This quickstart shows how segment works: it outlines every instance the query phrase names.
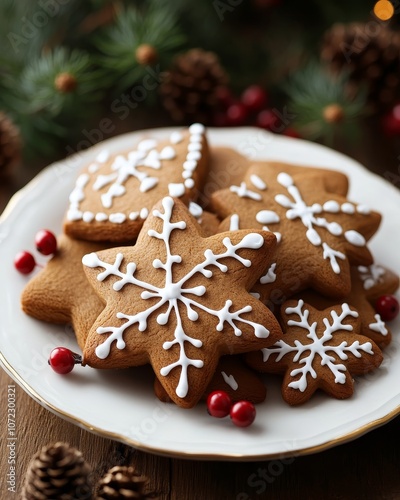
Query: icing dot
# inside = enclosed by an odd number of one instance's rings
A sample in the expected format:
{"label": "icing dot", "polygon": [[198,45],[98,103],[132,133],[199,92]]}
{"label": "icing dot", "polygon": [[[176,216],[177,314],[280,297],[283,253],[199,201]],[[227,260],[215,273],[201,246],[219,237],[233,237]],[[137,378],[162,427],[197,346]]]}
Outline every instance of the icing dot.
{"label": "icing dot", "polygon": [[174,144],[178,144],[178,143],[182,142],[183,138],[182,134],[180,132],[176,131],[175,131],[171,134],[170,138],[170,142]]}
{"label": "icing dot", "polygon": [[138,151],[142,151],[146,152],[151,150],[157,146],[157,141],[154,139],[146,139],[141,141],[140,141],[137,146]]}
{"label": "icing dot", "polygon": [[199,123],[193,123],[189,128],[190,135],[191,134],[203,134],[205,131],[205,126]]}
{"label": "icing dot", "polygon": [[262,210],[257,213],[256,218],[257,222],[261,224],[266,224],[277,223],[281,220],[279,216],[276,212],[268,210]]}
{"label": "icing dot", "polygon": [[202,141],[202,135],[196,134],[192,135],[191,134],[189,141],[191,143],[197,143]]}
{"label": "icing dot", "polygon": [[107,214],[103,213],[104,212],[100,212],[95,215],[95,220],[99,222],[102,222],[108,220],[108,218]]}
{"label": "icing dot", "polygon": [[94,173],[98,171],[99,167],[96,163],[93,163],[89,165],[88,170],[90,173]]}
{"label": "icing dot", "polygon": [[277,177],[277,181],[283,186],[287,188],[293,185],[293,180],[291,176],[286,173],[282,172],[283,173],[279,173]]}
{"label": "icing dot", "polygon": [[192,177],[192,172],[188,170],[185,170],[182,172],[182,176],[184,179],[188,179]]}
{"label": "icing dot", "polygon": [[355,206],[350,203],[346,202],[341,205],[341,210],[343,213],[350,214],[354,214],[355,212]]}
{"label": "icing dot", "polygon": [[82,218],[82,212],[76,209],[69,209],[67,213],[67,219],[71,221],[75,221],[83,219]]}
{"label": "icing dot", "polygon": [[195,184],[194,180],[191,178],[187,178],[189,179],[186,179],[184,183],[185,187],[187,187],[189,189],[193,188]]}
{"label": "icing dot", "polygon": [[328,200],[330,201],[325,202],[323,206],[323,210],[327,212],[334,213],[338,213],[340,210],[340,206],[338,202],[334,200]]}
{"label": "icing dot", "polygon": [[129,219],[133,221],[134,220],[136,220],[139,216],[139,212],[131,212],[129,215]]}
{"label": "icing dot", "polygon": [[361,204],[356,207],[357,212],[364,215],[370,214],[370,208],[367,206],[363,204]]}
{"label": "icing dot", "polygon": [[199,142],[193,142],[188,145],[188,151],[191,152],[196,151],[200,151],[202,148],[202,144]]}
{"label": "icing dot", "polygon": [[168,185],[169,195],[173,197],[181,197],[185,192],[185,185],[182,183],[169,183]]}
{"label": "icing dot", "polygon": [[96,160],[97,162],[102,163],[106,163],[110,156],[110,154],[109,150],[105,149],[104,149],[97,155]]}
{"label": "icing dot", "polygon": [[189,211],[195,218],[199,218],[203,214],[203,210],[201,206],[194,202],[190,202],[189,205]]}
{"label": "icing dot", "polygon": [[113,213],[109,215],[109,220],[110,222],[119,224],[123,223],[126,219],[126,218],[125,214],[121,213]]}
{"label": "icing dot", "polygon": [[87,223],[91,222],[94,218],[95,217],[94,213],[89,211],[85,211],[82,216],[82,220]]}
{"label": "icing dot", "polygon": [[160,158],[164,160],[171,160],[175,158],[176,156],[176,152],[174,148],[170,146],[166,146],[161,150],[160,154]]}
{"label": "icing dot", "polygon": [[237,230],[239,230],[239,216],[238,214],[234,214],[231,216],[230,223],[230,228],[228,228],[232,231]]}
{"label": "icing dot", "polygon": [[200,151],[190,151],[187,155],[186,159],[189,160],[199,160],[201,158],[201,154]]}
{"label": "icing dot", "polygon": [[363,246],[367,243],[366,242],[365,238],[361,234],[354,230],[349,230],[344,233],[344,235],[347,241],[353,245],[358,246]]}
{"label": "icing dot", "polygon": [[186,170],[190,170],[192,171],[196,169],[197,165],[197,161],[193,160],[188,160],[183,163],[183,168]]}
{"label": "icing dot", "polygon": [[253,185],[258,189],[261,190],[265,190],[267,187],[266,183],[257,175],[256,174],[252,174],[250,177],[250,180]]}
{"label": "icing dot", "polygon": [[140,212],[140,218],[142,219],[146,219],[148,216],[149,212],[147,208],[142,208]]}

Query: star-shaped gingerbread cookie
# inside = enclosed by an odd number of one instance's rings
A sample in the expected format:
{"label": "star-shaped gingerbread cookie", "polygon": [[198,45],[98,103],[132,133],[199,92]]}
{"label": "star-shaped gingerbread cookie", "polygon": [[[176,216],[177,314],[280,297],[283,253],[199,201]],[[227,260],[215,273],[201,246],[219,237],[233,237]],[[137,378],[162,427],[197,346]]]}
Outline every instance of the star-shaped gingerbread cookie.
{"label": "star-shaped gingerbread cookie", "polygon": [[[374,308],[374,303],[379,296],[393,293],[398,289],[399,283],[399,279],[397,275],[385,267],[375,264],[369,266],[353,266],[351,269],[351,291],[344,299],[344,301],[355,308],[359,315],[361,323],[361,334],[372,339],[381,349],[391,343],[392,335],[389,326],[385,324],[381,317]],[[301,299],[320,310],[325,309],[335,304],[334,299],[330,299],[312,290],[306,290],[295,296],[297,299]]]}
{"label": "star-shaped gingerbread cookie", "polygon": [[24,312],[37,319],[52,323],[65,324],[72,323],[79,346],[83,349],[87,335],[95,320],[101,312],[104,306],[87,280],[81,264],[82,257],[88,253],[101,250],[110,246],[104,244],[74,240],[65,235],[61,235],[58,239],[58,248],[56,254],[49,260],[44,268],[28,282],[23,291],[21,298],[21,306]]}
{"label": "star-shaped gingerbread cookie", "polygon": [[278,244],[273,264],[260,279],[254,290],[259,293],[263,301],[267,301],[274,290],[287,298],[300,290],[310,287],[326,295],[339,298],[346,296],[351,290],[350,265],[368,265],[372,263],[372,257],[365,242],[377,231],[381,218],[379,214],[370,210],[364,205],[349,202],[343,195],[327,191],[325,177],[319,174],[303,172],[290,174],[262,164],[250,168],[239,186],[234,185],[227,189],[215,192],[212,197],[212,204],[219,217],[227,218],[221,225],[220,230],[232,229],[257,228],[273,231],[277,236]]}
{"label": "star-shaped gingerbread cookie", "polygon": [[272,344],[281,337],[280,325],[270,311],[248,292],[267,264],[275,245],[275,236],[270,232],[245,230],[220,234],[202,239],[198,225],[180,200],[166,197],[153,208],[142,229],[135,246],[112,249],[84,256],[83,261],[88,279],[106,306],[90,331],[84,351],[83,363],[98,368],[120,368],[151,363],[156,374],[171,399],[181,407],[193,407],[201,397],[214,374],[220,356],[251,351]]}
{"label": "star-shaped gingerbread cookie", "polygon": [[340,399],[349,398],[353,393],[353,375],[363,375],[378,367],[383,359],[380,349],[372,340],[359,334],[358,312],[345,303],[319,311],[301,301],[292,300],[282,305],[282,317],[285,335],[273,346],[245,356],[250,366],[262,372],[283,373],[282,395],[285,401],[291,405],[301,404],[308,400],[317,389],[321,389],[333,397]]}
{"label": "star-shaped gingerbread cookie", "polygon": [[64,227],[65,233],[75,238],[94,241],[130,242],[136,238],[151,208],[158,200],[167,195],[179,198],[187,204],[195,199],[203,184],[208,168],[209,155],[204,126],[200,124],[194,124],[186,131],[174,131],[168,140],[160,142],[154,139],[144,139],[127,151],[112,155],[106,147],[100,151],[95,160],[88,164],[78,177],[74,188],[69,197],[69,207],[65,218]]}

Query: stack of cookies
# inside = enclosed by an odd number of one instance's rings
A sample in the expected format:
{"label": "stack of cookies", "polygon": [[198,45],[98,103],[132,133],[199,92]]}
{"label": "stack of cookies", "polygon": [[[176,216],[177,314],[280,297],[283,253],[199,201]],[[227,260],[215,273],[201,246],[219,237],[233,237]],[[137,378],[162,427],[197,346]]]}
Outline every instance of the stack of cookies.
{"label": "stack of cookies", "polygon": [[[155,375],[154,387],[157,397],[188,409],[216,388],[228,392],[234,401],[244,399],[257,403],[265,400],[267,379],[258,372],[283,374],[282,396],[289,405],[305,403],[318,388],[341,400],[353,394],[353,377],[377,369],[383,360],[382,349],[389,344],[392,334],[372,305],[378,296],[394,292],[400,283],[396,274],[375,263],[366,243],[378,229],[381,218],[377,212],[347,199],[348,179],[337,171],[250,160],[227,148],[209,148],[204,127],[196,123],[186,130],[175,130],[165,142],[147,138],[116,155],[104,149],[80,172],[66,205],[64,232],[58,239],[58,252],[24,288],[21,301],[24,312],[41,320],[56,323],[72,323],[82,354],[82,364],[99,369],[122,368],[151,364]],[[233,175],[229,170],[232,160],[236,167]]]}

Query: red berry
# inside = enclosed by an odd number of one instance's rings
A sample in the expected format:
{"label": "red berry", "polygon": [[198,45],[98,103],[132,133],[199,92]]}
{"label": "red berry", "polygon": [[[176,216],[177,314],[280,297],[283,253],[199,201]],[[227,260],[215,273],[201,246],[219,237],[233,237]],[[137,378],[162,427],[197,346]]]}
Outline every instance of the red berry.
{"label": "red berry", "polygon": [[207,408],[210,415],[218,418],[222,418],[227,416],[230,412],[232,405],[231,399],[227,393],[223,391],[214,391],[208,395],[207,400]]}
{"label": "red berry", "polygon": [[276,133],[280,131],[281,127],[280,126],[278,116],[271,110],[267,109],[262,111],[257,115],[256,122],[257,126]]}
{"label": "red berry", "polygon": [[251,402],[247,401],[239,401],[233,405],[230,411],[230,416],[233,423],[237,426],[242,427],[246,427],[250,425],[254,422],[256,415],[256,410],[254,406]]}
{"label": "red berry", "polygon": [[392,295],[383,295],[377,299],[376,304],[376,310],[381,317],[383,321],[390,321],[396,318],[399,312],[399,303],[396,297]]}
{"label": "red berry", "polygon": [[295,138],[297,139],[301,138],[301,136],[297,130],[293,128],[289,127],[283,131],[282,135],[289,137]]}
{"label": "red berry", "polygon": [[14,259],[14,265],[17,270],[21,273],[24,274],[28,274],[32,272],[36,265],[35,259],[34,258],[32,254],[26,251],[21,251],[16,254],[16,255]]}
{"label": "red berry", "polygon": [[400,104],[396,104],[390,111],[390,112],[385,115],[382,120],[382,125],[385,133],[389,136],[395,136],[400,135]]}
{"label": "red berry", "polygon": [[36,247],[39,252],[44,255],[49,255],[55,253],[57,249],[57,242],[56,238],[53,233],[45,229],[41,229],[36,235],[35,240]]}
{"label": "red berry", "polygon": [[246,120],[248,112],[246,106],[238,101],[237,103],[231,104],[227,109],[226,113],[228,125],[234,126],[243,125]]}
{"label": "red berry", "polygon": [[222,87],[217,87],[215,91],[217,101],[220,106],[226,109],[229,106],[234,102],[234,97],[232,91],[228,88],[230,87],[220,86]]}
{"label": "red berry", "polygon": [[56,373],[62,374],[66,374],[72,371],[75,364],[80,364],[82,361],[81,356],[64,347],[56,347],[51,351],[48,362],[49,364]]}
{"label": "red berry", "polygon": [[251,111],[258,111],[266,105],[267,101],[267,93],[263,88],[258,85],[251,85],[242,93],[241,100],[244,105]]}

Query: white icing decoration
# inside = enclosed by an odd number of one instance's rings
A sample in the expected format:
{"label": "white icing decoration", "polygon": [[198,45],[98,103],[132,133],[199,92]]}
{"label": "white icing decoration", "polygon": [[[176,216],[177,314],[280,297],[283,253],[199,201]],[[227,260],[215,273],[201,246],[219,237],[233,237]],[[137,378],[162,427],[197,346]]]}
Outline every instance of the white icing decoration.
{"label": "white icing decoration", "polygon": [[170,196],[179,198],[180,197],[185,193],[185,185],[182,183],[169,183],[168,186],[169,194]]}
{"label": "white icing decoration", "polygon": [[184,181],[185,188],[186,186],[189,189],[193,188],[195,184],[194,180],[191,178],[189,178]]}
{"label": "white icing decoration", "polygon": [[177,131],[173,131],[170,137],[170,142],[173,144],[177,144],[183,141],[183,137],[181,133]]}
{"label": "white icing decoration", "polygon": [[224,273],[228,272],[228,265],[220,263],[227,258],[236,260],[246,267],[251,267],[251,261],[240,256],[237,252],[242,249],[261,249],[264,243],[262,236],[256,233],[247,234],[239,243],[233,244],[228,236],[221,241],[226,250],[216,255],[211,249],[205,250],[203,261],[195,265],[178,281],[173,282],[173,266],[182,263],[182,256],[173,254],[170,245],[170,235],[175,230],[185,230],[187,224],[183,221],[171,222],[174,200],[168,197],[162,200],[164,211],[154,210],[153,215],[163,221],[161,233],[150,228],[147,235],[162,241],[165,246],[165,263],[158,259],[153,260],[153,268],[165,272],[165,287],[159,287],[136,278],[135,273],[138,264],[131,262],[126,263],[126,272],[120,269],[124,257],[123,253],[118,253],[113,264],[102,261],[96,253],[86,254],[82,260],[84,265],[91,268],[99,267],[105,269],[97,274],[97,281],[103,281],[109,276],[115,276],[119,279],[113,283],[112,288],[117,292],[127,285],[133,285],[143,290],[140,296],[143,301],[151,299],[151,305],[132,316],[118,311],[116,317],[127,321],[119,326],[100,326],[97,330],[97,334],[111,334],[94,350],[100,359],[106,359],[110,353],[111,345],[116,341],[116,349],[125,348],[124,334],[129,327],[136,324],[140,332],[146,332],[149,317],[157,311],[161,310],[155,319],[160,326],[168,325],[171,314],[173,314],[175,327],[173,340],[164,342],[163,349],[168,350],[177,345],[179,349],[179,354],[174,350],[170,352],[178,354],[178,360],[162,368],[160,372],[162,376],[167,376],[174,368],[181,368],[176,394],[183,399],[188,394],[188,367],[202,368],[203,360],[188,358],[186,351],[187,342],[196,348],[202,347],[202,341],[191,337],[185,332],[181,315],[185,312],[188,320],[194,322],[199,318],[198,309],[218,319],[216,331],[222,332],[226,324],[231,327],[235,336],[242,336],[242,331],[236,323],[248,324],[257,338],[267,338],[270,332],[262,325],[243,318],[242,315],[252,311],[252,307],[248,305],[236,311],[232,310],[233,302],[228,299],[220,310],[211,309],[197,299],[204,296],[207,290],[206,286],[196,286],[185,288],[186,283],[198,273],[210,280],[214,271],[210,269],[211,265]]}
{"label": "white icing decoration", "polygon": [[[337,259],[345,260],[346,256],[342,253],[332,248],[324,241],[316,228],[325,228],[328,232],[334,236],[342,236],[343,230],[340,224],[336,222],[328,222],[325,217],[319,215],[324,211],[331,213],[336,213],[340,210],[344,213],[351,215],[355,213],[355,208],[353,204],[346,202],[341,205],[335,200],[327,200],[322,207],[318,202],[309,207],[304,201],[299,190],[295,185],[291,176],[285,173],[280,173],[277,178],[278,182],[285,187],[293,200],[284,194],[277,194],[274,199],[278,204],[287,209],[286,214],[287,219],[293,220],[299,217],[306,229],[306,237],[313,246],[322,246],[323,250],[323,258],[328,259],[333,270],[336,274],[340,274],[340,268]],[[346,240],[355,246],[364,246],[366,242],[364,237],[355,230],[348,230],[343,234]]]}
{"label": "white icing decoration", "polygon": [[191,134],[189,141],[191,143],[200,143],[202,140],[202,135],[200,134]]}
{"label": "white icing decoration", "polygon": [[72,192],[70,193],[69,200],[72,205],[73,205],[77,204],[85,199],[83,190],[84,188],[87,184],[89,180],[89,175],[85,174],[82,174],[77,178],[75,186]]}
{"label": "white icing decoration", "polygon": [[196,169],[197,165],[197,161],[193,160],[188,160],[183,163],[183,168],[191,172]]}
{"label": "white icing decoration", "polygon": [[93,163],[89,165],[88,170],[91,173],[95,173],[99,170],[99,166],[95,163]]}
{"label": "white icing decoration", "polygon": [[182,178],[187,179],[191,179],[192,175],[192,172],[187,170],[184,170],[182,173]]}
{"label": "white icing decoration", "polygon": [[379,314],[375,314],[375,318],[376,322],[368,325],[370,330],[379,333],[384,336],[387,336],[388,332],[388,331],[385,324],[382,320]]}
{"label": "white icing decoration", "polygon": [[260,299],[261,296],[260,293],[256,292],[250,292],[250,295],[257,299]]}
{"label": "white icing decoration", "polygon": [[293,360],[299,364],[300,368],[293,369],[290,373],[291,378],[301,375],[297,380],[290,382],[287,386],[304,393],[307,387],[307,375],[315,379],[318,375],[313,365],[314,361],[328,368],[334,377],[335,383],[344,384],[346,380],[346,366],[338,362],[331,354],[335,353],[341,360],[347,360],[349,352],[357,358],[361,358],[363,352],[374,355],[371,342],[361,344],[357,339],[351,343],[351,336],[348,341],[343,341],[338,345],[330,345],[326,343],[333,339],[335,332],[352,331],[352,325],[342,323],[348,317],[358,317],[358,313],[351,310],[346,302],[341,305],[342,312],[338,315],[334,310],[330,310],[331,324],[328,318],[322,318],[325,329],[320,338],[316,332],[317,322],[309,323],[309,310],[303,308],[304,302],[300,299],[296,307],[289,307],[285,310],[287,315],[296,314],[300,320],[287,320],[288,326],[296,326],[304,329],[309,332],[306,337],[312,341],[303,345],[299,339],[294,342],[294,346],[288,344],[283,340],[277,341],[272,347],[262,349],[264,363],[273,354],[277,354],[275,361],[279,362],[285,355],[289,354],[293,355]]}
{"label": "white icing decoration", "polygon": [[249,190],[245,182],[241,182],[240,186],[235,186],[233,184],[230,188],[230,191],[236,194],[240,197],[242,198],[246,197],[252,199],[256,201],[261,201],[262,197],[259,193]]}
{"label": "white icing decoration", "polygon": [[378,284],[383,282],[382,276],[384,276],[386,272],[384,268],[376,264],[373,264],[367,267],[365,266],[359,266],[358,269],[360,277],[363,282],[363,286],[366,291]]}
{"label": "white icing decoration", "polygon": [[140,141],[137,146],[137,150],[140,151],[147,152],[153,149],[157,146],[157,141],[154,139],[145,139],[141,141]]}
{"label": "white icing decoration", "polygon": [[230,219],[230,231],[239,230],[239,215],[237,214],[233,214]]}
{"label": "white icing decoration", "polygon": [[260,210],[256,215],[256,220],[261,224],[267,224],[276,223],[280,222],[280,218],[278,214],[276,212],[268,210]]}
{"label": "white icing decoration", "polygon": [[326,202],[325,202],[323,206],[323,210],[327,212],[334,213],[339,213],[340,211],[340,206],[338,202],[334,200],[330,200]]}
{"label": "white icing decoration", "polygon": [[129,219],[133,221],[137,219],[139,216],[139,212],[131,212],[129,215]]}
{"label": "white icing decoration", "polygon": [[229,375],[229,376],[223,371],[221,371],[221,374],[225,382],[232,390],[236,391],[238,388],[239,387],[238,384],[233,375]]}
{"label": "white icing decoration", "polygon": [[106,163],[108,160],[110,156],[110,154],[109,150],[105,149],[104,149],[97,155],[96,160],[99,163]]}
{"label": "white icing decoration", "polygon": [[251,174],[250,176],[250,180],[255,187],[260,190],[265,190],[267,189],[267,185],[266,184],[259,176],[255,174]]}
{"label": "white icing decoration", "polygon": [[261,280],[259,280],[261,284],[265,284],[272,283],[276,281],[276,275],[275,271],[276,267],[276,263],[272,263],[269,268],[266,274],[259,279]]}
{"label": "white icing decoration", "polygon": [[355,212],[355,206],[348,202],[346,202],[341,205],[341,210],[343,213],[350,214],[354,214]]}
{"label": "white icing decoration", "polygon": [[363,204],[361,204],[356,207],[357,212],[363,215],[367,215],[370,214],[371,211],[369,207]]}
{"label": "white icing decoration", "polygon": [[192,142],[194,143],[189,143],[188,147],[188,151],[190,152],[199,151],[202,149],[202,145],[201,142]]}
{"label": "white icing decoration", "polygon": [[144,220],[147,219],[147,218],[149,214],[149,210],[146,208],[142,208],[140,211],[139,216],[140,214],[140,218]]}
{"label": "white icing decoration", "polygon": [[172,160],[172,159],[176,158],[176,152],[174,148],[170,146],[165,146],[161,151],[159,156],[161,160]]}
{"label": "white icing decoration", "polygon": [[189,211],[193,217],[194,216],[195,218],[199,218],[202,216],[203,212],[203,210],[201,206],[194,202],[190,202],[189,205]]}
{"label": "white icing decoration", "polygon": [[345,239],[350,243],[355,246],[363,246],[367,243],[366,242],[365,238],[361,234],[354,230],[349,230],[344,233]]}
{"label": "white icing decoration", "polygon": [[107,220],[108,220],[108,218],[107,214],[103,213],[104,212],[100,212],[95,215],[95,220],[98,222],[103,222]]}
{"label": "white icing decoration", "polygon": [[154,187],[159,183],[158,178],[154,177],[146,177],[141,182],[139,190],[142,192],[146,192]]}
{"label": "white icing decoration", "polygon": [[200,134],[200,135],[204,134],[205,130],[205,126],[199,123],[193,123],[189,128],[190,135],[191,134]]}
{"label": "white icing decoration", "polygon": [[201,152],[197,150],[198,151],[189,151],[186,157],[186,160],[189,161],[193,160],[196,161],[200,160],[201,156]]}
{"label": "white icing decoration", "polygon": [[82,216],[82,220],[85,222],[90,222],[95,218],[95,214],[94,213],[89,211],[85,211]]}
{"label": "white icing decoration", "polygon": [[123,223],[126,219],[126,215],[122,213],[113,213],[109,215],[109,221],[113,223],[119,224]]}

